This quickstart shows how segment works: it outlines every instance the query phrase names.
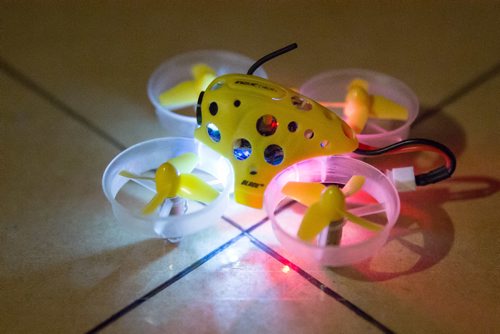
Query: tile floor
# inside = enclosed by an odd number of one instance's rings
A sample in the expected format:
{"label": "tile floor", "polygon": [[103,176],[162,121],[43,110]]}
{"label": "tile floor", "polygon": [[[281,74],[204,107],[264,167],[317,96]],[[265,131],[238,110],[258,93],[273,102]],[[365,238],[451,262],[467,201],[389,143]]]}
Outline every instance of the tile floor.
{"label": "tile floor", "polygon": [[[499,98],[500,86],[500,3],[494,1],[418,2],[413,3],[289,1],[258,3],[248,0],[237,2],[172,1],[118,2],[0,2],[0,244],[0,333],[78,333],[92,331],[124,333],[308,332],[493,333],[500,330],[500,234],[498,210],[500,181],[500,148],[494,141],[500,134]],[[147,139],[169,135],[159,125],[145,90],[147,79],[159,64],[176,54],[198,49],[226,49],[256,58],[291,41],[299,42],[299,49],[265,66],[271,79],[296,88],[313,75],[332,68],[365,68],[387,73],[409,84],[420,99],[422,115],[412,130],[412,135],[439,140],[450,146],[458,155],[458,168],[454,179],[402,196],[401,216],[387,244],[372,258],[351,267],[327,268],[305,261],[279,246],[264,212],[233,205],[211,228],[187,237],[175,245],[131,233],[116,222],[101,189],[101,175],[109,161],[124,148]]]}

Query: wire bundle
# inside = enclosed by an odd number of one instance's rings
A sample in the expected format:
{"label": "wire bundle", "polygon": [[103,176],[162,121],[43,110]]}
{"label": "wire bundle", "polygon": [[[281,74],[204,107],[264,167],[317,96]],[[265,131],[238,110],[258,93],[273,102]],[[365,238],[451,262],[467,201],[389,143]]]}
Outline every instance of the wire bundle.
{"label": "wire bundle", "polygon": [[442,144],[433,140],[418,138],[406,139],[382,148],[377,148],[360,143],[359,147],[353,153],[363,156],[376,156],[388,154],[396,154],[414,152],[429,151],[439,154],[444,159],[445,163],[441,166],[426,173],[415,175],[415,181],[418,186],[423,186],[439,182],[452,176],[456,168],[456,158],[453,152],[449,148]]}

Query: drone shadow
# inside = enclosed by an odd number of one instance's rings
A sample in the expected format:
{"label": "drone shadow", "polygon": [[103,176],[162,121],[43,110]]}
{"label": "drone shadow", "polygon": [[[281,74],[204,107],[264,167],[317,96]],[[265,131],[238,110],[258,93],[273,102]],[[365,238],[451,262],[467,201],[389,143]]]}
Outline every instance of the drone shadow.
{"label": "drone shadow", "polygon": [[415,138],[428,138],[442,143],[449,147],[454,152],[457,157],[462,154],[466,147],[466,134],[463,128],[451,115],[444,113],[444,110],[433,107],[427,107],[423,106],[419,111],[419,115],[413,124],[410,133],[410,137]]}
{"label": "drone shadow", "polygon": [[[451,218],[443,207],[446,202],[453,201],[463,201],[491,196],[500,190],[500,180],[484,176],[462,176],[452,178],[438,186],[423,188],[411,193],[401,193],[401,208],[400,217],[396,225],[393,229],[386,244],[378,253],[385,252],[384,256],[375,256],[350,267],[330,268],[333,272],[352,279],[364,281],[383,281],[423,271],[435,265],[447,256],[454,242],[455,232]],[[467,145],[465,131],[452,117],[434,108],[422,108],[420,115],[411,131],[411,137],[415,138],[420,137],[429,138],[444,143],[454,152],[457,157],[463,153]],[[423,163],[420,155],[411,153],[368,161],[382,170],[393,168],[397,166],[407,166],[411,160],[415,166]],[[436,163],[436,158],[423,162],[424,166]],[[396,242],[398,254],[391,253]],[[463,190],[455,190],[458,186]],[[397,262],[393,257],[398,257]],[[399,262],[399,266],[393,263]]]}
{"label": "drone shadow", "polygon": [[[400,270],[396,268],[392,270],[382,270],[376,269],[378,260],[376,256],[349,267],[329,268],[336,273],[352,279],[366,281],[383,281],[423,271],[433,266],[442,260],[449,253],[454,241],[454,227],[451,219],[443,207],[444,203],[451,201],[462,201],[486,197],[496,194],[500,189],[500,180],[482,176],[465,176],[455,178],[447,182],[445,187],[436,188],[401,194],[402,204],[400,218],[396,226],[391,232],[387,243],[381,251],[392,242],[396,242],[419,257],[411,267]],[[452,191],[452,187],[457,184],[466,185],[468,189],[460,191]],[[416,243],[408,239],[415,235],[419,233],[421,242]],[[401,252],[399,260],[405,262],[404,256],[405,252]],[[390,265],[384,264],[387,268]]]}

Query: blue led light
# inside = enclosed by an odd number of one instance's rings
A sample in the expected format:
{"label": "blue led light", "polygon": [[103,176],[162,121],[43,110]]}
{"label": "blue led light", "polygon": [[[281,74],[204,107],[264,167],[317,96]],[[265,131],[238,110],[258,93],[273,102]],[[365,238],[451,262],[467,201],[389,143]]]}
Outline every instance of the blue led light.
{"label": "blue led light", "polygon": [[215,124],[211,123],[210,123],[208,124],[207,125],[207,131],[210,138],[215,142],[219,142],[221,139],[221,134],[218,128]]}
{"label": "blue led light", "polygon": [[234,157],[238,160],[244,160],[248,158],[251,155],[252,151],[252,147],[249,141],[243,138],[240,138],[235,141],[233,145],[233,153]]}

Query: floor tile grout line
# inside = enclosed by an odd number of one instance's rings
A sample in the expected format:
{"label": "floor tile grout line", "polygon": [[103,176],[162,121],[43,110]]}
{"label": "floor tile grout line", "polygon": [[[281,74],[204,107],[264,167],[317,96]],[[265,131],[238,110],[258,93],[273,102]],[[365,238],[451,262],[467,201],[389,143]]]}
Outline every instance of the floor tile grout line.
{"label": "floor tile grout line", "polygon": [[[393,331],[360,308],[318,280],[294,263],[275,251],[255,237],[250,232],[254,230],[268,220],[268,216],[258,223],[247,229],[245,229],[232,220],[226,217],[221,217],[230,224],[242,231],[243,234],[255,245],[260,249],[281,263],[288,266],[288,267],[296,272],[313,285],[352,311],[357,315],[373,325],[385,333],[395,333]],[[282,210],[294,203],[296,203],[293,201],[279,209]]]}
{"label": "floor tile grout line", "polygon": [[458,88],[433,106],[424,109],[428,111],[424,113],[417,117],[413,124],[413,126],[436,114],[444,108],[468,94],[500,73],[500,63],[497,63],[477,76],[472,79],[468,81],[463,85]]}
{"label": "floor tile grout line", "polygon": [[71,107],[37,83],[11,65],[0,57],[0,69],[7,75],[14,80],[18,82],[45,100],[57,109],[63,112],[73,119],[86,127],[95,134],[111,144],[116,148],[120,150],[125,150],[126,146],[84,117]]}
{"label": "floor tile grout line", "polygon": [[259,221],[246,230],[240,225],[238,224],[230,218],[226,217],[227,216],[222,216],[221,218],[228,223],[242,232],[245,232],[249,230],[252,230],[260,226],[269,220],[268,216],[264,218]]}
{"label": "floor tile grout line", "polygon": [[[259,227],[270,219],[268,215],[247,229],[246,230],[240,225],[230,218],[225,216],[222,216],[221,218],[236,228],[243,232],[247,232],[249,233]],[[279,213],[293,204],[297,202],[295,201],[291,201],[287,203],[286,203],[280,207],[275,211],[275,214],[279,214]]]}
{"label": "floor tile grout line", "polygon": [[359,307],[339,294],[327,286],[307,272],[266,245],[258,239],[249,233],[244,232],[245,236],[249,238],[253,244],[281,263],[288,266],[288,267],[296,272],[313,285],[346,307],[357,315],[365,320],[385,333],[395,333],[393,331],[370,315],[364,311]]}
{"label": "floor tile grout line", "polygon": [[159,293],[196,269],[235,243],[246,234],[242,232],[209,253],[184,269],[180,272],[139,298],[134,301],[94,327],[85,333],[97,333],[114,322],[115,322]]}
{"label": "floor tile grout line", "polygon": [[[0,57],[0,68],[13,79],[21,83],[27,88],[31,90],[54,106],[67,114],[74,119],[87,127],[96,134],[107,141],[120,150],[124,150],[126,146],[81,115],[54,95],[26,76]],[[413,126],[436,114],[443,108],[454,102],[483,84],[497,75],[500,71],[500,62],[490,68],[457,89],[432,107],[426,108],[428,111],[418,117],[413,124]]]}

